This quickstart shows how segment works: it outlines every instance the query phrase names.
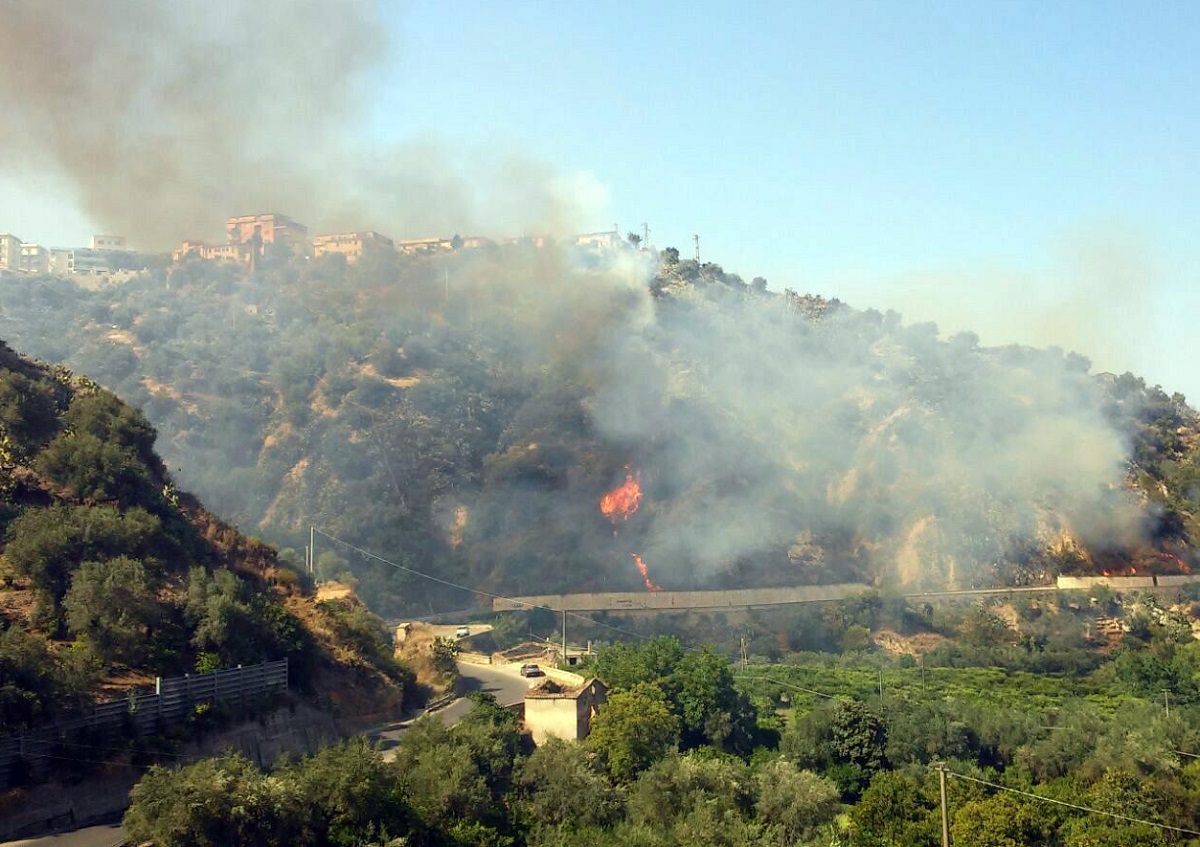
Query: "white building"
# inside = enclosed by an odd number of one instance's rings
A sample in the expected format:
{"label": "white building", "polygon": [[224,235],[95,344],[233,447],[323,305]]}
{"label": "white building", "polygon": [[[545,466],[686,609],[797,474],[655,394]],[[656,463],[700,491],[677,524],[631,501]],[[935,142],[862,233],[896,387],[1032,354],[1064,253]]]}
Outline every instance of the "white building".
{"label": "white building", "polygon": [[21,243],[21,255],[20,270],[29,273],[50,273],[50,250],[35,243]]}
{"label": "white building", "polygon": [[7,233],[0,233],[0,271],[9,271],[14,272],[20,270],[22,252],[21,248],[22,242],[18,237]]}
{"label": "white building", "polygon": [[125,236],[113,235],[94,235],[91,237],[90,250],[127,250],[126,240]]}

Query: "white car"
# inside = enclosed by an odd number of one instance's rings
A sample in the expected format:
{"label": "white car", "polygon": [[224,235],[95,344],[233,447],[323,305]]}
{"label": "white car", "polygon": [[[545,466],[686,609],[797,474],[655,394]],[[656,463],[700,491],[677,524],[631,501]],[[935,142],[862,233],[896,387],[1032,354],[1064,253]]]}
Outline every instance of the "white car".
{"label": "white car", "polygon": [[456,634],[456,638],[464,638],[470,636],[470,631],[469,626],[462,625],[457,627]]}

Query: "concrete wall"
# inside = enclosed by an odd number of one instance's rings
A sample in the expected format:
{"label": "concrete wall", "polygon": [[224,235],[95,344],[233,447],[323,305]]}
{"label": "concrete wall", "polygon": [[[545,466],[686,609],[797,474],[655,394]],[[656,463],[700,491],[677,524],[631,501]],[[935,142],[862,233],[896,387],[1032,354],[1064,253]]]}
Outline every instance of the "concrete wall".
{"label": "concrete wall", "polygon": [[555,698],[526,698],[524,716],[525,724],[530,733],[535,744],[540,745],[552,736],[567,740],[577,740],[582,737],[579,733],[578,701],[574,698],[559,697]]}
{"label": "concrete wall", "polygon": [[[127,807],[129,791],[145,771],[123,766],[97,770],[93,776],[67,786],[51,782],[27,790],[15,789],[6,794],[7,805],[0,807],[0,841],[42,834],[58,829],[74,829],[121,814]],[[343,735],[333,717],[293,700],[289,705],[259,719],[242,723],[192,742],[179,751],[183,758],[165,758],[164,762],[173,765],[236,750],[264,767],[272,765],[283,755],[307,755]]]}
{"label": "concrete wall", "polygon": [[558,611],[630,610],[719,609],[839,600],[871,590],[870,586],[859,584],[834,584],[834,585],[707,591],[614,592],[554,595],[539,595],[493,599],[493,611],[512,611],[539,606]]}
{"label": "concrete wall", "polygon": [[1157,587],[1175,587],[1200,582],[1200,575],[1160,575],[1158,576],[1138,576],[1116,577],[1094,576],[1085,577],[1071,576],[1058,576],[1057,581],[1057,588],[1061,590],[1084,590],[1099,586],[1104,586],[1117,590],[1139,590]]}

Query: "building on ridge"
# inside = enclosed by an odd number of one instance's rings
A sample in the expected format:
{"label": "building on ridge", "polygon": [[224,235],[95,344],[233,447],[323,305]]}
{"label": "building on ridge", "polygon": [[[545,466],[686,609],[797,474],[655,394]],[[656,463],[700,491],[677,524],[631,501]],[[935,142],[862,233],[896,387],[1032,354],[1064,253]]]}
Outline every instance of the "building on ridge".
{"label": "building on ridge", "polygon": [[278,213],[264,213],[229,218],[226,223],[227,240],[229,244],[249,245],[255,254],[261,255],[266,244],[276,244],[288,247],[294,254],[303,255],[308,254],[308,228],[289,217]]}
{"label": "building on ridge", "polygon": [[22,244],[21,239],[9,233],[0,233],[0,271],[8,271],[15,272],[21,270]]}
{"label": "building on ridge", "polygon": [[125,236],[116,235],[102,235],[96,234],[91,236],[90,249],[96,251],[123,251],[128,249]]}
{"label": "building on ridge", "polygon": [[595,250],[601,250],[612,249],[620,246],[624,243],[615,225],[613,230],[580,234],[575,236],[573,242],[576,247],[589,248]]}
{"label": "building on ridge", "polygon": [[27,273],[34,273],[45,274],[50,272],[50,251],[46,248],[35,243],[23,242],[21,247],[20,270]]}
{"label": "building on ridge", "polygon": [[452,251],[454,249],[452,240],[444,238],[429,238],[425,239],[409,239],[396,242],[396,250],[403,255],[429,255]]}
{"label": "building on ridge", "polygon": [[314,236],[312,245],[314,259],[324,255],[339,254],[346,257],[347,262],[354,263],[368,252],[394,251],[395,247],[392,239],[373,231],[327,234]]}

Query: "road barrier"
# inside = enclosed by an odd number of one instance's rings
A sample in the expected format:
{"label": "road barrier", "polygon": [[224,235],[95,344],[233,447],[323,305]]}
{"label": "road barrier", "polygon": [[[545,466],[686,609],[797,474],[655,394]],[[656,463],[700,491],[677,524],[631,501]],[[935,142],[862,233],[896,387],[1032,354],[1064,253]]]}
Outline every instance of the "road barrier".
{"label": "road barrier", "polygon": [[156,680],[154,694],[131,692],[124,698],[96,704],[85,712],[53,724],[0,738],[0,789],[13,786],[22,762],[31,774],[42,775],[62,769],[66,762],[113,758],[111,751],[103,756],[88,755],[96,739],[117,735],[148,736],[185,721],[198,705],[209,703],[244,705],[256,701],[266,694],[288,689],[288,660],[282,660],[194,675]]}

